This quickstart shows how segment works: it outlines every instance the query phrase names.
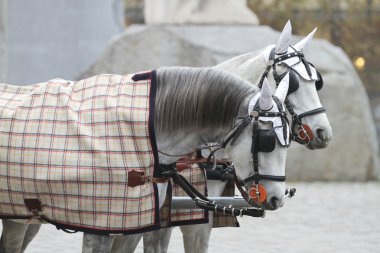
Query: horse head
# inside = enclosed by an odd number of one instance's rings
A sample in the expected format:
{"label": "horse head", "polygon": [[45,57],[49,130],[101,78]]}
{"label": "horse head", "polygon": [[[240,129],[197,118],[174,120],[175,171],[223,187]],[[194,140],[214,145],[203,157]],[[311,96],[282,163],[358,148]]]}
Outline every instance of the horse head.
{"label": "horse head", "polygon": [[302,144],[306,144],[308,148],[312,149],[325,148],[328,144],[332,137],[332,131],[324,109],[321,105],[317,91],[322,88],[323,84],[322,77],[315,67],[305,59],[304,53],[316,30],[312,32],[294,46],[290,46],[292,29],[289,21],[285,26],[280,36],[276,45],[270,45],[263,49],[253,52],[237,56],[216,66],[215,68],[232,72],[258,86],[261,87],[265,77],[268,78],[271,87],[276,87],[282,79],[289,80],[290,85],[287,99],[285,102],[287,108],[293,119],[292,126],[293,139]]}
{"label": "horse head", "polygon": [[237,139],[235,144],[232,140],[226,152],[233,162],[236,169],[236,182],[240,191],[248,203],[255,206],[259,205],[268,210],[274,210],[283,205],[283,201],[285,194],[285,167],[287,148],[290,143],[290,130],[287,122],[285,109],[282,104],[285,100],[288,90],[288,82],[281,82],[274,96],[266,78],[265,77],[261,92],[250,99],[248,109],[250,127],[245,128]]}
{"label": "horse head", "polygon": [[332,137],[332,130],[324,109],[319,99],[318,92],[323,86],[322,76],[311,63],[306,60],[304,53],[308,45],[316,31],[316,29],[292,47],[290,44],[291,36],[291,23],[288,21],[281,34],[275,47],[271,46],[264,50],[264,57],[269,69],[268,77],[270,81],[278,84],[282,80],[289,82],[289,89],[287,99],[285,102],[288,110],[292,117],[292,130],[294,134],[294,139],[302,144],[306,144],[308,148],[312,149],[325,148],[328,144]]}
{"label": "horse head", "polygon": [[[167,164],[171,163],[170,158],[167,154],[180,154],[205,143],[219,143],[221,147],[226,149],[226,153],[235,165],[237,182],[241,189],[243,195],[250,204],[259,205],[272,210],[281,206],[285,193],[285,173],[286,151],[290,143],[290,131],[283,103],[286,97],[289,83],[281,82],[274,97],[266,79],[261,91],[254,87],[248,82],[234,75],[212,69],[180,68],[160,68],[157,73],[158,85],[156,104],[155,124],[158,148],[160,152],[160,162]],[[260,193],[254,190],[260,186]]]}

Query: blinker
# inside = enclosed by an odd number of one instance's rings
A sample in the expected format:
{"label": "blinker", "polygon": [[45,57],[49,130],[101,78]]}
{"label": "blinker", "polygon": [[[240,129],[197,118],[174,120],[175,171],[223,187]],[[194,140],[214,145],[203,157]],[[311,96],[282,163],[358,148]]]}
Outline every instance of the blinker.
{"label": "blinker", "polygon": [[274,130],[272,129],[257,129],[258,133],[257,135],[257,139],[252,147],[252,153],[255,152],[267,152],[267,153],[271,152],[275,149],[276,143],[276,134]]}
{"label": "blinker", "polygon": [[321,74],[319,74],[321,73],[317,71],[318,80],[317,80],[315,84],[317,91],[321,90],[323,87],[323,79]]}

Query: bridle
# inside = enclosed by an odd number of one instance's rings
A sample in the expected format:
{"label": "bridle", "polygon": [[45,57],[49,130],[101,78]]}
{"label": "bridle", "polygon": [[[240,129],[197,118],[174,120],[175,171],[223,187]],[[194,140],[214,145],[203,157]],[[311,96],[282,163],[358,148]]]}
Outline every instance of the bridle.
{"label": "bridle", "polygon": [[[305,59],[303,53],[293,48],[294,52],[284,54],[279,57],[275,58],[275,48],[273,48],[270,53],[269,60],[269,65],[265,70],[257,87],[261,88],[263,84],[264,78],[267,77],[271,69],[273,69],[273,76],[277,87],[283,78],[289,73],[289,86],[288,95],[291,93],[296,91],[299,87],[299,83],[298,76],[295,70],[290,67],[289,66],[289,70],[280,75],[278,74],[276,69],[276,65],[290,58],[295,57],[299,57],[300,61],[304,65],[310,78],[312,75],[310,66],[315,69],[313,65]],[[303,118],[321,113],[325,113],[327,111],[323,106],[300,114],[295,113],[288,99],[286,97],[284,103],[292,119],[291,129],[292,137],[291,139],[301,144],[306,145],[310,143],[313,138],[313,134],[310,127],[302,122]],[[317,90],[323,89],[323,82],[322,75],[316,70],[318,78],[315,85]],[[298,125],[297,132],[295,130]]]}
{"label": "bridle", "polygon": [[[276,137],[273,129],[259,129],[259,117],[281,117],[282,125],[285,141],[288,137],[288,121],[286,115],[288,114],[283,109],[281,102],[277,97],[273,96],[275,102],[279,111],[280,112],[273,112],[261,110],[258,100],[253,109],[248,116],[246,116],[233,128],[234,130],[222,144],[220,148],[224,148],[229,144],[232,146],[246,127],[252,122],[252,140],[251,149],[252,157],[253,175],[239,181],[234,173],[235,182],[242,195],[248,203],[257,205],[260,207],[262,203],[266,200],[266,192],[264,186],[259,182],[262,180],[267,180],[281,182],[286,181],[286,176],[280,176],[261,174],[259,172],[259,165],[258,152],[271,152],[274,150],[276,143]],[[264,133],[267,131],[272,132],[272,134]],[[287,145],[285,142],[285,146],[289,147],[290,141]],[[263,139],[264,137],[264,141],[260,141]],[[269,145],[264,145],[269,143]]]}

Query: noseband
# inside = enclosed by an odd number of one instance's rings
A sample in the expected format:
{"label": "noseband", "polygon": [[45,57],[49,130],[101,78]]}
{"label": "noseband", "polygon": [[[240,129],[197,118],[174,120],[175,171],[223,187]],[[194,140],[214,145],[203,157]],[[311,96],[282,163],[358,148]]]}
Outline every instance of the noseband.
{"label": "noseband", "polygon": [[[260,80],[258,87],[261,88],[263,84],[264,79],[268,74],[271,68],[273,68],[273,76],[277,87],[285,75],[289,73],[289,84],[288,95],[291,93],[296,91],[299,87],[299,80],[297,74],[290,66],[288,71],[280,75],[276,72],[276,64],[277,64],[286,60],[293,57],[299,57],[301,61],[305,67],[310,78],[312,74],[310,67],[311,65],[314,69],[314,66],[304,58],[304,54],[302,52],[298,51],[293,48],[294,52],[287,54],[282,55],[282,56],[275,59],[275,48],[273,48],[270,53],[269,60],[270,65],[266,69]],[[291,139],[301,144],[305,145],[309,144],[313,137],[312,131],[308,125],[303,124],[302,119],[306,117],[326,112],[326,110],[323,106],[300,114],[296,114],[293,109],[288,99],[286,98],[284,103],[292,118],[292,122],[291,129],[292,137]],[[323,80],[321,74],[317,71],[318,80],[315,83],[317,91],[323,88]],[[298,125],[297,131],[295,130]]]}
{"label": "noseband", "polygon": [[[238,188],[242,195],[248,203],[252,204],[253,203],[259,206],[266,200],[266,192],[264,186],[259,182],[262,180],[267,180],[281,182],[286,181],[286,176],[280,176],[261,174],[259,172],[259,165],[258,152],[271,152],[274,150],[276,143],[276,134],[273,129],[259,129],[259,117],[280,117],[282,122],[282,126],[285,140],[289,137],[287,128],[288,126],[288,121],[286,115],[286,111],[283,110],[281,102],[277,97],[273,96],[273,98],[280,112],[271,112],[260,109],[259,102],[254,106],[253,111],[240,122],[234,129],[235,129],[222,144],[220,148],[225,148],[228,144],[233,145],[245,128],[252,122],[252,142],[251,147],[253,171],[253,175],[246,178],[240,181],[237,178],[235,173],[235,181]],[[286,147],[290,146],[285,142]]]}

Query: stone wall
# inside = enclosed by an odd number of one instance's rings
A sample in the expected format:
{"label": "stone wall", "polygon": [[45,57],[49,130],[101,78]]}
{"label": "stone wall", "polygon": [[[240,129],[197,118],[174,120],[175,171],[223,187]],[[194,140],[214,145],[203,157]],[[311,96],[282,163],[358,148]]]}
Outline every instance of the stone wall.
{"label": "stone wall", "polygon": [[144,11],[145,15],[145,20],[147,24],[203,24],[201,25],[210,24],[242,24],[257,25],[259,22],[257,16],[246,7],[246,0],[165,0],[145,0],[145,7]]}
{"label": "stone wall", "polygon": [[7,63],[7,49],[6,51],[7,45],[7,34],[6,30],[7,24],[6,25],[7,17],[7,1],[0,1],[0,80],[6,80],[7,66],[6,61]]}
{"label": "stone wall", "polygon": [[69,79],[75,78],[80,72],[85,70],[99,55],[103,51],[111,37],[124,30],[123,21],[123,0],[84,0],[78,1],[56,0],[2,0],[0,6],[0,13],[1,31],[6,34],[7,40],[0,40],[0,50],[6,48],[7,57],[1,57],[1,82],[7,82],[17,84],[28,84],[58,77]]}

